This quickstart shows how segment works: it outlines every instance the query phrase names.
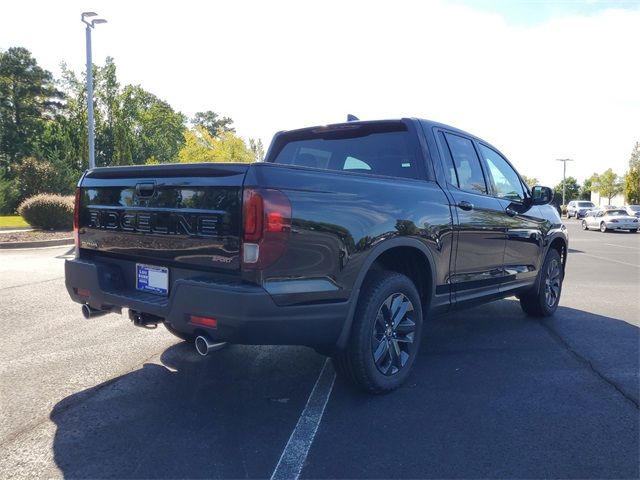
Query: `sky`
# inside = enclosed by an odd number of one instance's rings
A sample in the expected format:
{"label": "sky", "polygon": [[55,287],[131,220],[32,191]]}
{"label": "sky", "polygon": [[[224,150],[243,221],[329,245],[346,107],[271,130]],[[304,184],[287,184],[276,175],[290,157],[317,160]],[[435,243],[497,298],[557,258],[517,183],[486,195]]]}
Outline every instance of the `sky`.
{"label": "sky", "polygon": [[276,131],[345,121],[348,112],[364,119],[419,117],[446,123],[470,132],[497,146],[521,173],[553,187],[562,179],[562,165],[557,158],[571,158],[566,174],[582,179],[611,167],[619,174],[625,173],[633,146],[640,138],[640,1],[565,0],[556,2],[503,0],[289,1],[229,1],[13,0],[4,2],[0,11],[0,50],[19,45],[30,50],[40,65],[58,75],[62,60],[79,73],[85,68],[85,35],[80,12],[95,11],[109,23],[97,26],[93,33],[93,63],[103,64],[105,56],[114,56],[121,84],[139,84],[188,116],[207,109],[233,118],[239,136],[261,138],[266,146]]}

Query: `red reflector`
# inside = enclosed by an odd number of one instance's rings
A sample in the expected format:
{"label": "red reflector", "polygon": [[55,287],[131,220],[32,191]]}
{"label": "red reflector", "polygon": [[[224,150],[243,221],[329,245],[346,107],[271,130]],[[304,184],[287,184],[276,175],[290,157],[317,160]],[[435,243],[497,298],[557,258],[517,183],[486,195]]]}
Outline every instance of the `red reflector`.
{"label": "red reflector", "polygon": [[215,318],[191,315],[190,318],[190,322],[196,324],[213,328],[217,328],[217,321]]}
{"label": "red reflector", "polygon": [[74,213],[73,220],[74,242],[76,249],[75,253],[77,258],[79,252],[80,242],[79,238],[80,210],[81,188],[77,187],[75,194]]}
{"label": "red reflector", "polygon": [[86,297],[90,297],[90,292],[88,289],[82,288],[77,288],[76,291],[78,296]]}

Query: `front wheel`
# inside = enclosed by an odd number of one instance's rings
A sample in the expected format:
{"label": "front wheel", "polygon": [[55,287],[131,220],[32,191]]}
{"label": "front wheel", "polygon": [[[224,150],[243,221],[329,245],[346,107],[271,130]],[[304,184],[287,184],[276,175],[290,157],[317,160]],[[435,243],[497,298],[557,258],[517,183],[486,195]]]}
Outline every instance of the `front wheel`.
{"label": "front wheel", "polygon": [[607,232],[608,229],[607,228],[605,223],[603,222],[601,222],[600,227],[600,231],[603,233]]}
{"label": "front wheel", "polygon": [[524,312],[531,316],[540,317],[551,316],[557,309],[559,303],[562,287],[563,278],[564,274],[560,255],[557,250],[551,249],[548,253],[542,267],[537,288],[520,296],[520,304]]}
{"label": "front wheel", "polygon": [[332,359],[338,374],[368,393],[384,393],[397,388],[407,379],[419,349],[422,320],[422,311],[420,299],[417,289],[409,278],[399,273],[387,271],[375,271],[367,278],[359,299],[347,348],[335,354]]}
{"label": "front wheel", "polygon": [[581,225],[583,230],[587,230],[588,228],[587,222],[584,220],[583,220]]}

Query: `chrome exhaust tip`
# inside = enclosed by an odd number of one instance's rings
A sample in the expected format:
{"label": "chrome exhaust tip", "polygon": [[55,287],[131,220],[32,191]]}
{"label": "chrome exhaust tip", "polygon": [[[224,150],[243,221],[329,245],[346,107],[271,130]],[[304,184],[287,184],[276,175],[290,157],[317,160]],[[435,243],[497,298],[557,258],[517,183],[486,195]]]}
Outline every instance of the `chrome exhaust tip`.
{"label": "chrome exhaust tip", "polygon": [[207,336],[201,335],[196,337],[195,342],[195,346],[196,350],[201,356],[205,356],[211,352],[219,350],[226,346],[226,342],[215,343]]}

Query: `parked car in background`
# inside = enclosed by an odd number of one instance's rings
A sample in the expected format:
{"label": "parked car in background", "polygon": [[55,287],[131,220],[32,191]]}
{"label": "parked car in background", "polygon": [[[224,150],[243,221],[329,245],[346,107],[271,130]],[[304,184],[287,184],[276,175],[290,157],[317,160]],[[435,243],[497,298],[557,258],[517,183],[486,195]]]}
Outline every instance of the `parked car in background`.
{"label": "parked car in background", "polygon": [[638,218],[628,215],[625,209],[615,209],[609,210],[603,209],[599,209],[588,212],[582,221],[582,226],[583,230],[598,229],[602,232],[613,230],[627,230],[631,232],[637,232],[640,225]]}
{"label": "parked car in background", "polygon": [[628,214],[628,215],[633,216],[640,218],[640,205],[628,205],[624,207],[624,208]]}
{"label": "parked car in background", "polygon": [[575,216],[578,219],[584,217],[587,212],[594,208],[595,208],[595,204],[589,201],[571,201],[567,206],[567,217],[570,218]]}

